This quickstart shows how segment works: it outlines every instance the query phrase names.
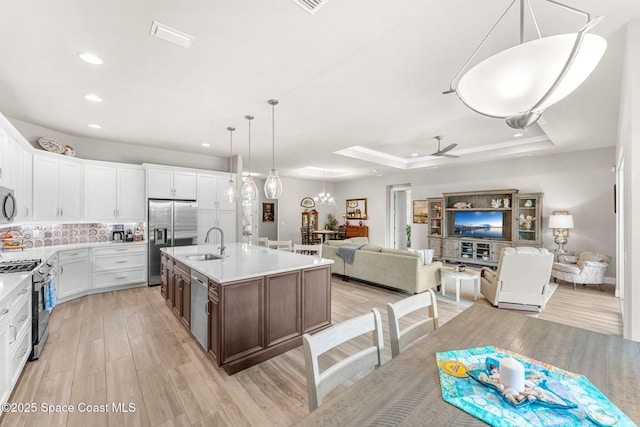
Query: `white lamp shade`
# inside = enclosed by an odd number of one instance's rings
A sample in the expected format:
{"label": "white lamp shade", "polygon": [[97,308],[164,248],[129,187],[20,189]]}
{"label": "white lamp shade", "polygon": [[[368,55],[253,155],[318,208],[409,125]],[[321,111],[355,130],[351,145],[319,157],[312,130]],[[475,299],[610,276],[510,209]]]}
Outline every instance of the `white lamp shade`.
{"label": "white lamp shade", "polygon": [[549,218],[549,228],[556,229],[568,229],[574,227],[573,219],[573,215],[551,215]]}
{"label": "white lamp shade", "polygon": [[[522,114],[531,110],[546,94],[560,75],[571,55],[572,50],[577,39],[578,34],[564,34],[539,39],[512,47],[485,60],[468,71],[460,80],[456,91],[461,100],[471,109],[483,115],[499,118],[505,118]],[[540,113],[572,92],[588,77],[598,64],[606,49],[608,43],[599,35],[585,34],[578,51],[568,71],[556,89],[535,111]]]}

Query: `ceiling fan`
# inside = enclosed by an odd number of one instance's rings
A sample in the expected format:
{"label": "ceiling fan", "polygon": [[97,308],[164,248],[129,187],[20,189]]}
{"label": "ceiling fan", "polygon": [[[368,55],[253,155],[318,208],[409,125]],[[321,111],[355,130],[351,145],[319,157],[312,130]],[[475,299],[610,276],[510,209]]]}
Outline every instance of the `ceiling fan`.
{"label": "ceiling fan", "polygon": [[459,158],[459,156],[450,154],[445,154],[455,148],[458,145],[455,143],[451,144],[445,148],[441,149],[441,139],[444,137],[439,135],[434,137],[438,142],[438,147],[437,151],[429,155],[432,155],[430,156],[444,157],[455,158]]}

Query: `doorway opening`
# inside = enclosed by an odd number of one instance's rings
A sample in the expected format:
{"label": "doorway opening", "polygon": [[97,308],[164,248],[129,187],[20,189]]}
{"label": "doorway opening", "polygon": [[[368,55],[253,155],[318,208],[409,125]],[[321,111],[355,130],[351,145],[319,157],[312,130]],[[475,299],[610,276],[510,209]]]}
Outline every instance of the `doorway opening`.
{"label": "doorway opening", "polygon": [[408,239],[407,227],[411,227],[411,209],[412,201],[410,185],[395,185],[390,187],[389,201],[390,223],[388,228],[389,232],[388,239],[392,248],[404,250],[411,245]]}

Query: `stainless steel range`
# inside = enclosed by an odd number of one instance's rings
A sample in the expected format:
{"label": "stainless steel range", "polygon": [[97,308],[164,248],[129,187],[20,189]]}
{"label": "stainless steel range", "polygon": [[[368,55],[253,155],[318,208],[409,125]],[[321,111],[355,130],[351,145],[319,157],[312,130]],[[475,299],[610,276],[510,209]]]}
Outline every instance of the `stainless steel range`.
{"label": "stainless steel range", "polygon": [[4,261],[0,262],[0,274],[6,274],[24,272],[29,272],[35,268],[41,263],[41,259],[28,259],[26,260],[20,260]]}
{"label": "stainless steel range", "polygon": [[34,360],[38,359],[44,346],[49,334],[49,322],[50,312],[55,302],[51,302],[51,295],[46,294],[50,292],[50,288],[55,282],[55,274],[56,260],[54,258],[47,261],[34,271],[32,279],[33,284],[32,305],[32,328],[33,348],[29,360]]}

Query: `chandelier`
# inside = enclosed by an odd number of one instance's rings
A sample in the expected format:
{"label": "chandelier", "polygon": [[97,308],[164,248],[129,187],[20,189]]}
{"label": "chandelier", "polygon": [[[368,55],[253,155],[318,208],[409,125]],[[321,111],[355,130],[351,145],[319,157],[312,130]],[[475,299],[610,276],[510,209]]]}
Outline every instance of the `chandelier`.
{"label": "chandelier", "polygon": [[[587,13],[552,0],[544,0],[554,5],[584,16],[588,22],[576,33],[542,37],[538,25],[530,0],[520,0],[520,44],[505,50],[481,62],[463,74],[467,67],[508,12],[518,0],[513,0],[451,82],[449,89],[444,94],[455,92],[463,103],[473,111],[489,117],[504,119],[511,128],[523,129],[536,123],[545,109],[565,98],[583,83],[595,68],[605,52],[607,44],[602,36],[587,33],[604,17],[592,17]],[[524,26],[525,4],[531,14],[538,38],[527,43],[524,39]]]}
{"label": "chandelier", "polygon": [[331,194],[326,192],[325,189],[325,172],[323,168],[323,183],[322,192],[319,193],[318,196],[314,197],[313,199],[316,204],[323,205],[335,205],[335,203],[334,199],[331,195]]}

